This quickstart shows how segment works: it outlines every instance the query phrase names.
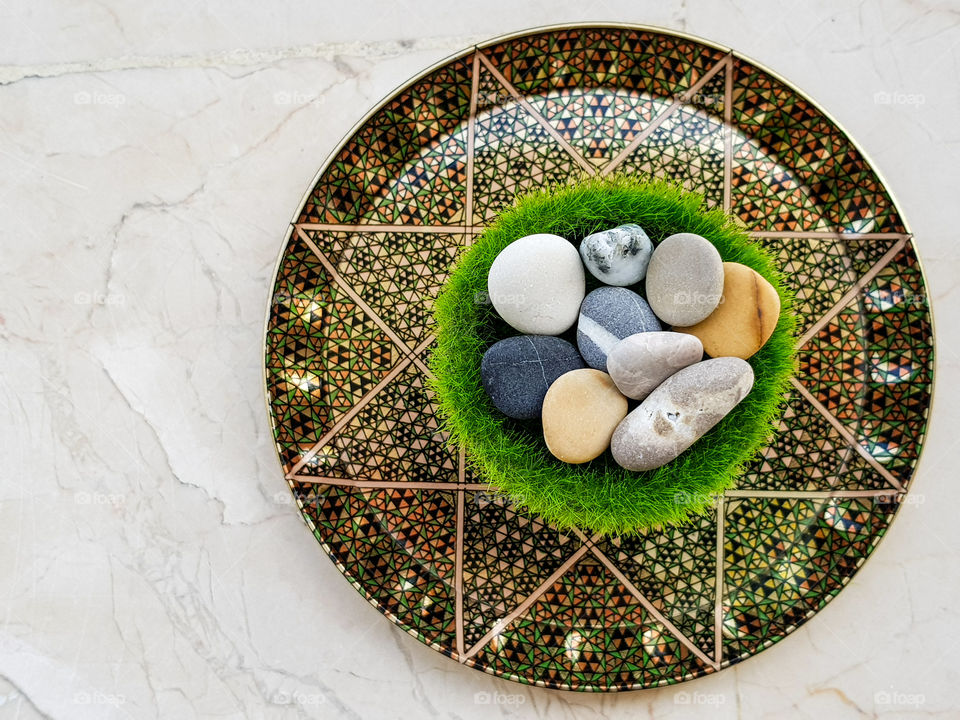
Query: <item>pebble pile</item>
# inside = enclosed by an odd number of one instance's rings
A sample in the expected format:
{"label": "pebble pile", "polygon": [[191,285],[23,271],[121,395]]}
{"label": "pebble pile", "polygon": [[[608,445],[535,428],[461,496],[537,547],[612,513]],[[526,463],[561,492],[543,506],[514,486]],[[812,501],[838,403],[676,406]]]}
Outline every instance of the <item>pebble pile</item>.
{"label": "pebble pile", "polygon": [[[651,470],[672,461],[712,428],[750,392],[755,379],[747,360],[767,342],[777,323],[781,305],[775,288],[752,268],[722,260],[714,245],[699,235],[680,232],[655,245],[639,225],[627,224],[585,237],[579,247],[559,236],[545,233],[521,237],[502,250],[491,265],[487,285],[490,302],[504,321],[523,334],[496,342],[484,354],[481,365],[482,384],[496,408],[508,417],[526,420],[540,418],[547,449],[561,461],[576,464],[591,461],[609,449],[616,463],[631,471]],[[587,294],[585,270],[604,285]],[[575,345],[557,336],[575,328]]]}

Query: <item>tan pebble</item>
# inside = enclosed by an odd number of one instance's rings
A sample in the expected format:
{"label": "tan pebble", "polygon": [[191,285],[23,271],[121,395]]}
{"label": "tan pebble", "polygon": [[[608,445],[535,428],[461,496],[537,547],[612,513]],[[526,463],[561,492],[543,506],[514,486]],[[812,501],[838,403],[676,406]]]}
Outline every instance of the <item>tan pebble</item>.
{"label": "tan pebble", "polygon": [[674,327],[673,331],[692,334],[700,339],[707,354],[712,357],[735,357],[747,359],[757,352],[771,336],[778,322],[780,311],[780,300],[776,290],[769,282],[753,269],[739,263],[723,262],[724,278],[722,301],[707,318],[696,324],[688,327]]}
{"label": "tan pebble", "polygon": [[551,453],[561,461],[574,464],[584,463],[599,456],[608,448],[614,430],[627,414],[627,400],[618,390],[608,374],[594,369],[578,369],[566,373],[558,378],[550,387],[544,399],[542,411],[542,423],[545,442]]}

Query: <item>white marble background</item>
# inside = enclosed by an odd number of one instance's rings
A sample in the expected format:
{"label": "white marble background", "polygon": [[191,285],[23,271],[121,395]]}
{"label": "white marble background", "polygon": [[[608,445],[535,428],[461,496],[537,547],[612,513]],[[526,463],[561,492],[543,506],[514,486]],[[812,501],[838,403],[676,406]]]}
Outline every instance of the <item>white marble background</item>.
{"label": "white marble background", "polygon": [[[0,718],[528,718],[828,718],[960,717],[957,440],[955,389],[960,378],[956,225],[960,153],[960,4],[955,0],[774,3],[695,0],[557,0],[466,3],[405,1],[136,3],[132,0],[0,0],[0,611]],[[263,320],[274,262],[290,217],[322,161],[356,120],[411,75],[477,40],[533,26],[578,20],[639,22],[683,30],[733,47],[782,73],[824,105],[860,141],[893,188],[917,237],[937,314],[939,383],[932,426],[913,496],[864,570],[822,613],[776,647],[717,675],[678,687],[608,696],[536,690],[463,668],[405,635],[366,604],[322,553],[293,507],[273,452],[261,388]],[[894,103],[875,103],[876,93],[892,93]]]}

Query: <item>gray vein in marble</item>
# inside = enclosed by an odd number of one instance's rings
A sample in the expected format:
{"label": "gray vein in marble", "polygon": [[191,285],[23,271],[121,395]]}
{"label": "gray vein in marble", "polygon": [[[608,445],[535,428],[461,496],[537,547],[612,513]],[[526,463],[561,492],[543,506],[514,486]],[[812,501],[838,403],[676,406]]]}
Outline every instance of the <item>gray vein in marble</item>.
{"label": "gray vein in marble", "polygon": [[328,43],[306,46],[260,50],[243,49],[194,55],[168,56],[126,56],[83,61],[22,66],[12,65],[0,66],[0,87],[26,79],[38,79],[77,74],[160,68],[166,69],[207,67],[222,70],[231,67],[242,67],[269,64],[291,59],[314,59],[337,60],[345,56],[381,60],[421,51],[448,50],[452,53],[488,39],[481,35],[469,35],[401,41]]}
{"label": "gray vein in marble", "polygon": [[[4,682],[14,689],[20,698],[36,716],[45,720],[52,720],[51,716],[38,707],[30,695],[23,690],[12,678],[4,674],[0,674],[0,681]],[[20,712],[22,708],[18,706],[17,711],[16,718],[20,718]]]}

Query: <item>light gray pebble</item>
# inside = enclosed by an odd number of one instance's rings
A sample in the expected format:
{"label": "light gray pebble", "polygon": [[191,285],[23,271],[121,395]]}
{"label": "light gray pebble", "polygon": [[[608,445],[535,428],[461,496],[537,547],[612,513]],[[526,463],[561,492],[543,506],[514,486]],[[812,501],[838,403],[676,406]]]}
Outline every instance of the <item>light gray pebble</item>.
{"label": "light gray pebble", "polygon": [[572,243],[557,235],[542,233],[522,237],[506,246],[495,258],[488,273],[487,289],[492,306],[508,324],[522,333],[538,335],[557,335],[569,329],[577,320],[579,308],[585,294],[585,279],[583,267],[577,250]]}
{"label": "light gray pebble", "polygon": [[669,325],[683,327],[694,325],[708,317],[719,304],[722,298],[724,278],[723,262],[717,249],[705,238],[691,233],[680,233],[669,236],[654,249],[647,271],[645,283],[646,295],[652,309],[659,319]]}
{"label": "light gray pebble", "polygon": [[701,360],[703,356],[703,346],[698,337],[689,334],[669,332],[645,332],[626,337],[611,349],[607,357],[607,371],[622,394],[631,399],[642,400],[666,379],[681,369]]}
{"label": "light gray pebble", "polygon": [[675,459],[728,414],[752,390],[754,375],[751,365],[741,358],[723,357],[706,360],[689,366],[677,372],[660,385],[636,408],[623,419],[614,432],[611,442],[611,452],[616,462],[627,470],[638,471],[655,469]]}

